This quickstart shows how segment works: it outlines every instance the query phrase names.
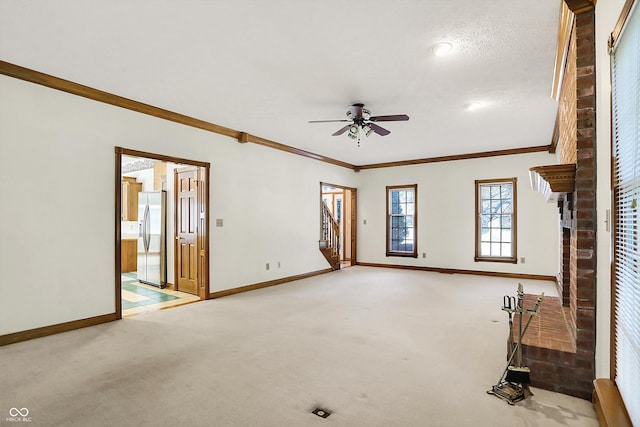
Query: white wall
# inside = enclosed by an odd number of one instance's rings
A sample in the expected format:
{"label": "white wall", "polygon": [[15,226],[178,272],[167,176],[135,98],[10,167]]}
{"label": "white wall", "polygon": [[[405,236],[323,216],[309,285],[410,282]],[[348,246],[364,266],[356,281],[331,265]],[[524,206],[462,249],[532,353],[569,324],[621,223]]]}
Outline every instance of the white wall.
{"label": "white wall", "polygon": [[[349,170],[253,144],[240,144],[226,137],[103,104],[0,75],[0,224],[0,335],[115,312],[114,243],[115,146],[211,163],[211,292],[328,268],[318,248],[319,228],[319,181],[358,188],[358,261],[429,266],[446,268],[554,275],[558,272],[558,237],[556,232],[558,216],[556,207],[531,190],[527,171],[530,166],[555,163],[553,156],[541,153],[353,172]],[[518,257],[526,257],[526,264],[474,263],[474,179],[518,177]],[[419,185],[419,253],[427,253],[426,259],[389,258],[385,256],[385,185],[412,184]],[[216,218],[225,220],[222,228],[214,227]]]}
{"label": "white wall", "polygon": [[610,95],[611,91],[610,78],[610,58],[608,54],[608,38],[616,23],[626,0],[609,0],[596,3],[596,100],[597,104],[596,125],[597,150],[596,154],[597,164],[597,253],[596,328],[596,378],[608,378],[610,367],[610,330],[611,278],[610,271],[612,260],[611,252],[612,248],[611,234],[607,229],[607,211],[611,212],[612,206],[612,198],[610,178],[611,174],[610,162],[611,154],[611,136]]}
{"label": "white wall", "polygon": [[[211,219],[224,218],[224,228],[211,228],[211,292],[328,268],[328,264],[318,250],[319,226],[319,181],[354,186],[356,175],[350,170],[251,144],[240,144],[229,138],[78,97],[0,75],[0,282],[0,335],[115,312],[114,222],[115,146],[212,163]],[[264,270],[267,262],[273,263],[270,271]],[[273,266],[280,260],[281,268]]]}
{"label": "white wall", "polygon": [[[559,272],[558,210],[555,204],[545,202],[543,196],[531,189],[528,171],[530,167],[555,163],[555,156],[544,153],[527,154],[379,169],[364,170],[358,174],[358,261],[363,262],[531,274],[555,276]],[[511,264],[488,262],[475,262],[475,179],[517,178],[518,258],[525,257],[525,263]],[[386,185],[418,184],[418,258],[390,257],[385,256],[386,214]],[[424,251],[426,258],[421,258]]]}

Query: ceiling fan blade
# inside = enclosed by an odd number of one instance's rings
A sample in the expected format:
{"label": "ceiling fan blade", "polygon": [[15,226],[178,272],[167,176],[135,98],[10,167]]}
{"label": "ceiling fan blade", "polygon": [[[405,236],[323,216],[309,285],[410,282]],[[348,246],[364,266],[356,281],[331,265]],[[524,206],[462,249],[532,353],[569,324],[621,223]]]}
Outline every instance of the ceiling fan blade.
{"label": "ceiling fan blade", "polygon": [[348,120],[344,119],[342,120],[317,120],[307,122],[309,123],[323,123],[340,122],[349,122],[352,120]]}
{"label": "ceiling fan blade", "polygon": [[390,132],[390,131],[379,126],[373,123],[369,123],[368,125],[370,126],[375,133],[381,136],[385,136],[391,133]]}
{"label": "ceiling fan blade", "polygon": [[341,135],[347,131],[349,129],[350,125],[347,125],[345,126],[334,133],[333,132],[332,136],[337,136]]}
{"label": "ceiling fan blade", "polygon": [[374,116],[370,117],[369,120],[375,122],[379,122],[400,121],[407,121],[409,120],[409,116],[405,114],[400,114],[402,115],[394,115]]}

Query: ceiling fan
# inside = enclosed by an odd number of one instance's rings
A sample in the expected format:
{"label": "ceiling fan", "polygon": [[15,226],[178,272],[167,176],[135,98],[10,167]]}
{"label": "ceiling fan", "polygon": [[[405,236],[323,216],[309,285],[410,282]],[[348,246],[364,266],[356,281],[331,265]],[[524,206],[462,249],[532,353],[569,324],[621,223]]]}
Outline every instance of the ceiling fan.
{"label": "ceiling fan", "polygon": [[309,121],[309,123],[343,122],[350,123],[332,134],[332,136],[339,136],[349,131],[348,136],[352,139],[357,139],[359,147],[360,137],[359,138],[361,128],[365,136],[369,136],[372,132],[382,136],[390,135],[390,131],[376,124],[375,122],[405,121],[409,120],[409,116],[405,114],[395,115],[372,116],[369,110],[365,108],[363,103],[356,103],[351,105],[346,113],[347,119],[339,120],[323,120]]}

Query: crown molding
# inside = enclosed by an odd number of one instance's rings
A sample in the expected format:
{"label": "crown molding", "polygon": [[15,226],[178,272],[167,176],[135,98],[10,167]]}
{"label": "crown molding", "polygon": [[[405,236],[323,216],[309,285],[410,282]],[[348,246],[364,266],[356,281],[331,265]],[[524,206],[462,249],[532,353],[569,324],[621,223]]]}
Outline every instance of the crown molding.
{"label": "crown molding", "polygon": [[552,84],[552,97],[558,102],[562,87],[564,74],[570,45],[574,21],[574,14],[569,8],[565,2],[561,2],[560,16],[558,26],[558,30],[555,62],[554,67],[554,74]]}
{"label": "crown molding", "polygon": [[239,135],[238,131],[174,112],[123,97],[40,72],[3,61],[0,61],[0,74],[37,84],[100,102],[178,123],[238,139]]}
{"label": "crown molding", "polygon": [[382,168],[471,159],[547,151],[551,149],[550,145],[471,153],[373,164],[359,166],[266,139],[261,137],[167,110],[63,79],[4,61],[0,60],[0,74],[93,100],[181,124],[229,137],[243,144],[248,142],[342,167],[358,172],[364,169]]}
{"label": "crown molding", "polygon": [[93,100],[177,123],[211,132],[232,138],[242,143],[250,142],[320,161],[355,170],[354,165],[304,150],[292,147],[212,123],[150,105],[73,82],[4,61],[0,61],[0,74],[65,92]]}
{"label": "crown molding", "polygon": [[530,153],[537,152],[549,151],[551,147],[548,144],[543,146],[538,146],[481,152],[426,158],[401,161],[381,163],[356,166],[356,171],[368,169],[405,166],[429,163],[446,162],[450,161],[476,159],[481,158]]}
{"label": "crown molding", "polygon": [[294,154],[300,155],[309,158],[343,167],[356,171],[356,166],[352,164],[328,157],[293,147],[273,141],[257,136],[245,133],[248,141],[253,143]]}

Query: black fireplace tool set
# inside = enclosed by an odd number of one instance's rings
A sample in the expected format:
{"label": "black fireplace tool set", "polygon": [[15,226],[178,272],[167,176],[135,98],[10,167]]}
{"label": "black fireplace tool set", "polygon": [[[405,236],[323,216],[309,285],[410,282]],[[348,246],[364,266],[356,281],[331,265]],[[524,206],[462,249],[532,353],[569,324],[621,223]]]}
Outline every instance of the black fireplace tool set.
{"label": "black fireplace tool set", "polygon": [[[508,404],[513,405],[517,402],[525,399],[532,395],[529,388],[530,378],[530,368],[523,366],[522,353],[522,339],[526,332],[533,318],[539,314],[539,309],[545,293],[540,294],[533,308],[529,309],[524,309],[524,295],[523,286],[520,282],[518,285],[517,297],[505,295],[503,298],[503,305],[501,309],[509,314],[509,336],[507,342],[507,353],[509,357],[506,367],[499,380],[487,393],[506,401]],[[518,314],[517,342],[514,338],[513,324],[514,314]],[[528,316],[527,323],[523,325],[523,316]]]}

